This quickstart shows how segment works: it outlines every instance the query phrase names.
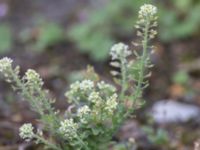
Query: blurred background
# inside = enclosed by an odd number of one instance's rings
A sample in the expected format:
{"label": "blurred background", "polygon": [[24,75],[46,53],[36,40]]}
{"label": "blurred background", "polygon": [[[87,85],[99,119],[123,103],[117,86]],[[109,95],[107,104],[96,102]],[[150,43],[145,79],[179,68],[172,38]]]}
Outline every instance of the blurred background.
{"label": "blurred background", "polygon": [[[40,73],[45,82],[45,87],[49,89],[52,96],[57,98],[56,107],[62,110],[67,108],[66,101],[64,94],[71,82],[81,79],[81,70],[85,69],[88,64],[93,65],[103,80],[111,80],[109,73],[109,50],[112,45],[117,42],[122,41],[129,44],[136,39],[134,25],[137,19],[137,13],[141,5],[150,1],[145,0],[27,0],[0,0],[0,57],[8,56],[14,59],[15,65],[20,65],[23,74],[28,68],[34,69]],[[136,117],[130,118],[123,126],[115,137],[119,143],[118,150],[130,138],[135,138],[136,144],[136,150],[194,150],[196,142],[196,150],[200,139],[200,29],[200,0],[152,0],[151,3],[157,6],[159,10],[159,35],[153,42],[156,47],[155,54],[151,57],[152,61],[155,65],[152,76],[150,79],[150,86],[145,90],[144,97],[146,103],[144,107],[136,112]],[[36,125],[38,122],[34,120],[38,116],[29,109],[28,104],[24,102],[20,96],[14,93],[9,85],[0,78],[0,150],[25,150],[38,149],[32,144],[23,143],[18,134],[18,129],[21,124],[27,122],[31,122]]]}

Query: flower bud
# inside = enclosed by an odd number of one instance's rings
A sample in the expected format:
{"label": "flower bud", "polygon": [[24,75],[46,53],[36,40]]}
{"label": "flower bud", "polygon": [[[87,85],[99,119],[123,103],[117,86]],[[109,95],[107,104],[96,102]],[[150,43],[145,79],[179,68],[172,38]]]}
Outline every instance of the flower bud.
{"label": "flower bud", "polygon": [[13,60],[7,57],[5,57],[1,59],[0,62],[0,72],[4,73],[13,66],[12,65]]}
{"label": "flower bud", "polygon": [[21,138],[27,140],[25,141],[30,141],[34,136],[33,129],[34,129],[31,123],[27,123],[23,125],[22,125],[19,130],[19,134]]}
{"label": "flower bud", "polygon": [[145,18],[146,19],[147,18],[151,19],[152,18],[156,15],[157,11],[157,8],[154,6],[150,4],[145,4],[141,6],[140,9],[139,14],[139,18],[144,19]]}
{"label": "flower bud", "polygon": [[78,124],[73,122],[75,121],[72,119],[67,119],[65,120],[60,123],[60,127],[59,130],[64,136],[70,140],[71,140],[77,136],[77,134]]}
{"label": "flower bud", "polygon": [[90,109],[87,105],[84,106],[78,109],[77,114],[77,116],[81,119],[79,120],[83,123],[87,123],[85,116],[89,114],[91,110]]}
{"label": "flower bud", "polygon": [[123,43],[120,43],[113,45],[110,51],[111,58],[112,60],[119,59],[122,57],[125,58],[131,54],[131,50],[130,52],[128,45],[126,45]]}
{"label": "flower bud", "polygon": [[35,85],[39,85],[40,87],[44,84],[43,83],[42,79],[41,79],[39,74],[34,70],[30,69],[29,68],[25,74],[25,77],[24,77],[27,82],[27,84],[34,86]]}

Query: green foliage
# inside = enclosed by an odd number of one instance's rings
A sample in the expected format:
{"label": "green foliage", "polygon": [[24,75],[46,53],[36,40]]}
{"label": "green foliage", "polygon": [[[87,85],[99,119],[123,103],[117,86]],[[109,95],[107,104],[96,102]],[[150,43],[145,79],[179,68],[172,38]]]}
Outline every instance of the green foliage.
{"label": "green foliage", "polygon": [[184,38],[188,36],[190,36],[199,30],[200,20],[199,16],[200,10],[200,2],[195,2],[195,0],[179,0],[175,1],[171,0],[170,2],[172,6],[172,8],[166,8],[164,5],[164,4],[160,6],[160,30],[159,28],[161,35],[160,33],[160,38],[164,41],[169,42],[180,38]]}
{"label": "green foliage", "polygon": [[174,74],[173,79],[174,82],[178,84],[185,85],[188,83],[189,79],[188,73],[184,71],[178,71],[178,72]]}
{"label": "green foliage", "polygon": [[[84,79],[71,84],[68,90],[65,94],[69,103],[71,104],[64,115],[58,111],[53,107],[54,99],[50,98],[47,91],[43,89],[43,81],[37,72],[31,69],[28,69],[24,76],[20,78],[20,66],[14,67],[10,58],[5,57],[0,60],[0,72],[7,82],[11,83],[13,88],[23,96],[26,101],[28,101],[33,111],[37,112],[39,116],[39,121],[43,123],[44,128],[35,130],[31,123],[26,123],[20,127],[20,137],[27,141],[31,140],[38,144],[43,144],[45,149],[62,150],[104,150],[108,149],[112,142],[112,138],[126,119],[138,108],[142,105],[141,100],[143,91],[148,85],[147,77],[149,77],[148,69],[152,66],[150,62],[150,49],[153,47],[149,45],[149,42],[156,34],[155,26],[157,25],[157,8],[150,4],[146,4],[141,6],[136,27],[138,31],[137,34],[140,40],[137,44],[141,47],[142,50],[138,51],[130,49],[128,45],[121,43],[113,45],[110,51],[111,60],[111,66],[113,66],[112,73],[114,80],[120,87],[119,91],[114,85],[101,80],[92,67],[88,67],[86,72],[83,75]],[[135,54],[136,65],[134,65],[133,57],[128,57]],[[134,146],[127,142],[129,147],[131,150]],[[123,146],[118,145],[118,149],[123,149]],[[43,131],[47,132],[47,135],[43,135]]]}
{"label": "green foliage", "polygon": [[40,29],[39,35],[37,39],[36,46],[36,48],[41,49],[43,49],[47,47],[48,46],[54,45],[55,44],[63,40],[63,36],[64,37],[62,28],[57,24],[53,23],[47,23],[43,25]]}
{"label": "green foliage", "polygon": [[130,140],[127,142],[119,143],[114,145],[113,149],[116,150],[135,150],[136,149],[136,145],[135,141],[130,141]]}
{"label": "green foliage", "polygon": [[76,81],[80,81],[84,79],[82,71],[73,71],[67,76],[67,81],[68,79],[69,83],[72,83]]}
{"label": "green foliage", "polygon": [[[70,28],[68,36],[76,42],[81,52],[88,53],[91,58],[96,61],[105,61],[108,57],[108,50],[115,41],[118,41],[118,38],[123,38],[130,37],[133,32],[132,24],[134,24],[136,20],[134,19],[137,14],[137,8],[146,1],[144,0],[116,0],[113,4],[113,0],[108,0],[106,4],[98,8],[88,10],[85,20],[74,25]],[[187,37],[192,35],[199,30],[200,22],[200,16],[199,18],[200,10],[200,1],[190,0],[169,0],[169,8],[165,1],[159,3],[159,36],[163,42],[170,42],[174,40]]]}
{"label": "green foliage", "polygon": [[83,80],[89,76],[90,76],[91,80],[97,80],[95,81],[99,80],[99,79],[98,75],[93,72],[95,72],[93,67],[89,65],[88,64],[86,71],[84,70],[86,69],[79,71],[73,71],[68,75],[67,80],[70,82],[68,83],[72,83],[76,81],[80,81]]}
{"label": "green foliage", "polygon": [[[137,14],[137,8],[141,5],[143,4],[144,0],[140,1],[136,0],[132,1],[132,0],[123,1],[119,0],[116,0],[115,3],[111,2],[112,1],[108,2],[105,6],[101,6],[105,9],[98,8],[100,9],[89,10],[88,15],[86,21],[72,26],[69,30],[69,37],[73,39],[78,45],[78,48],[79,46],[81,52],[88,53],[93,60],[98,61],[102,61],[109,57],[108,56],[109,51],[107,51],[113,44],[116,40],[113,35],[114,33],[118,33],[122,36],[129,34],[132,29],[132,23],[133,25],[136,21],[133,16]],[[125,9],[128,12],[124,12]]]}
{"label": "green foliage", "polygon": [[144,128],[143,126],[143,131],[146,133],[148,138],[153,144],[158,145],[164,145],[168,143],[169,139],[167,132],[165,130],[161,129],[154,130],[152,127],[146,126]]}
{"label": "green foliage", "polygon": [[[108,58],[108,53],[107,49],[114,43],[107,33],[108,32],[100,31],[98,33],[98,28],[95,32],[91,30],[93,25],[89,25],[87,24],[80,27],[79,25],[74,26],[71,30],[70,28],[70,36],[73,40],[78,41],[78,47],[79,47],[81,52],[83,53],[87,53],[91,56],[89,57],[95,60],[98,61],[104,60],[106,58]],[[101,43],[102,43],[101,46],[96,46],[100,44]]]}
{"label": "green foliage", "polygon": [[61,26],[55,23],[47,22],[41,22],[43,23],[39,23],[39,25],[32,29],[26,30],[21,33],[21,40],[24,42],[28,43],[30,47],[32,47],[33,50],[40,52],[44,51],[47,47],[52,46],[64,40],[64,32]]}
{"label": "green foliage", "polygon": [[12,34],[10,29],[9,26],[8,26],[4,24],[5,25],[1,24],[3,25],[0,25],[0,54],[6,53],[6,52],[10,51],[12,44]]}

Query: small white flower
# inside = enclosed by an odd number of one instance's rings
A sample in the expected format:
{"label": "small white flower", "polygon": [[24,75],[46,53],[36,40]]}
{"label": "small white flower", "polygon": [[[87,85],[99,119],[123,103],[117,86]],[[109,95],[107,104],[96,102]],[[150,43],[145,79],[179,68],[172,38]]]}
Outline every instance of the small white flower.
{"label": "small white flower", "polygon": [[94,88],[94,82],[90,80],[82,80],[84,81],[79,82],[81,81],[78,81],[70,85],[70,90],[65,93],[65,95],[68,99],[69,102],[75,101],[79,101],[80,99],[79,95],[81,94],[85,94],[91,92]]}
{"label": "small white flower", "polygon": [[131,55],[131,51],[129,49],[128,45],[126,45],[123,43],[120,43],[113,45],[110,51],[111,58],[112,60],[116,59],[120,59],[120,57],[126,58],[127,56]]}
{"label": "small white flower", "polygon": [[76,81],[76,82],[70,85],[70,91],[72,91],[72,93],[78,92],[78,90],[84,90],[85,91],[90,90],[94,88],[94,82],[90,80],[82,80],[84,81],[79,82],[81,81]]}
{"label": "small white flower", "polygon": [[10,68],[11,68],[13,60],[7,57],[3,57],[5,58],[0,59],[0,72],[3,72]]}
{"label": "small white flower", "polygon": [[76,82],[70,85],[70,90],[65,93],[65,95],[68,99],[69,102],[73,102],[71,101],[74,100],[76,97],[76,100],[79,100],[79,97],[75,96],[75,95],[78,91],[80,88],[80,83],[81,82],[77,81]]}
{"label": "small white flower", "polygon": [[151,17],[155,16],[157,12],[157,8],[154,6],[150,4],[145,4],[141,6],[140,9],[139,14],[140,18]]}
{"label": "small white flower", "polygon": [[89,101],[95,103],[101,99],[100,94],[99,96],[99,92],[94,92],[90,93],[90,94],[88,98]]}
{"label": "small white flower", "polygon": [[87,123],[86,119],[84,117],[90,113],[91,112],[90,108],[86,105],[84,105],[84,106],[78,109],[77,114],[77,115],[80,119],[82,123]]}
{"label": "small white flower", "polygon": [[70,89],[74,91],[75,92],[77,92],[80,86],[80,81],[76,81],[76,82],[70,85]]}
{"label": "small white flower", "polygon": [[27,82],[28,84],[33,85],[37,85],[42,86],[43,84],[43,83],[42,79],[41,79],[39,74],[34,70],[32,69],[28,69],[26,73],[25,74],[24,78]]}
{"label": "small white flower", "polygon": [[78,116],[81,116],[86,115],[91,111],[89,107],[86,105],[82,106],[82,107],[78,109]]}
{"label": "small white flower", "polygon": [[116,90],[116,88],[112,85],[108,84],[103,81],[97,83],[97,88],[98,86],[99,90],[108,90],[112,92],[115,92]]}
{"label": "small white flower", "polygon": [[70,140],[76,137],[77,135],[78,124],[73,122],[75,121],[72,119],[67,119],[63,121],[60,123],[60,127],[59,130],[64,136]]}
{"label": "small white flower", "polygon": [[27,123],[23,125],[22,125],[19,130],[19,134],[21,138],[27,141],[30,141],[34,136],[33,129],[34,129],[31,123]]}
{"label": "small white flower", "polygon": [[139,16],[139,20],[137,22],[136,28],[140,30],[137,31],[137,34],[139,37],[143,37],[144,38],[146,30],[147,28],[147,34],[148,34],[147,36],[149,39],[153,39],[157,33],[157,31],[152,27],[156,27],[157,25],[157,7],[154,6],[150,4],[145,4],[140,7]]}
{"label": "small white flower", "polygon": [[85,90],[83,91],[92,90],[94,87],[94,82],[90,80],[83,80],[80,84],[80,90]]}
{"label": "small white flower", "polygon": [[111,114],[112,115],[114,111],[117,107],[118,103],[117,102],[117,94],[116,93],[112,95],[106,102],[105,110],[107,110],[109,114]]}

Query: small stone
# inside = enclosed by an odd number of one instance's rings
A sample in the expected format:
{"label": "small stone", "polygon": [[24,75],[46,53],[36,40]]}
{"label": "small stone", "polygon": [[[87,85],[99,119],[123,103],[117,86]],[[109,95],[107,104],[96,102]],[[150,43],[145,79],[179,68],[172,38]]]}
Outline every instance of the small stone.
{"label": "small stone", "polygon": [[161,100],[163,101],[159,101],[154,104],[151,110],[151,114],[156,123],[171,123],[186,122],[192,119],[199,119],[200,112],[200,108],[197,106],[180,102],[178,102],[170,100]]}

